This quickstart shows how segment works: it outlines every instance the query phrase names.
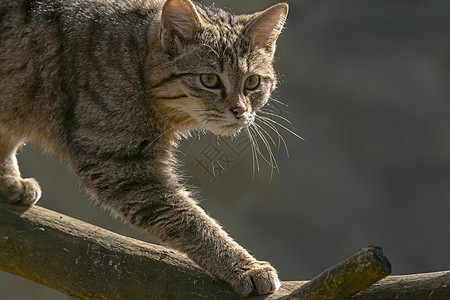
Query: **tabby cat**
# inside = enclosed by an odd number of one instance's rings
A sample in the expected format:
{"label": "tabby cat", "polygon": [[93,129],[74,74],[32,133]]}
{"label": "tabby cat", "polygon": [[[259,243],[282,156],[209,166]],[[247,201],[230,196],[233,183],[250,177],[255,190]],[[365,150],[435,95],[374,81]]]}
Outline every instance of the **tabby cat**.
{"label": "tabby cat", "polygon": [[256,260],[242,247],[235,242],[197,205],[176,175],[174,152],[180,140],[194,130],[208,130],[218,135],[234,135],[254,122],[256,113],[267,103],[276,83],[273,62],[276,41],[284,25],[288,11],[287,2],[281,2],[264,11],[249,15],[234,15],[216,7],[186,0],[0,0],[0,201],[33,205],[42,193],[35,179],[21,179],[15,153],[25,140],[40,144],[47,151],[58,154],[74,170],[96,202],[126,222],[144,230],[187,255],[210,274],[229,283],[239,295],[264,294],[277,290],[280,286],[276,271],[269,263]]}

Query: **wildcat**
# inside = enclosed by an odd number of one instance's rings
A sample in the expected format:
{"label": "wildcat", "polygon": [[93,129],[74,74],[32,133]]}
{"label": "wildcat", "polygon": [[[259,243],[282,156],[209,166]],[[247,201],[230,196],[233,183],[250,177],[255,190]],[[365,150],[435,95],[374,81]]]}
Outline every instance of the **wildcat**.
{"label": "wildcat", "polygon": [[235,16],[218,8],[187,0],[0,0],[0,201],[31,205],[39,199],[41,192],[35,179],[21,179],[15,153],[25,140],[40,144],[47,151],[58,154],[74,170],[96,202],[126,222],[144,230],[187,255],[210,274],[227,282],[242,296],[271,293],[281,287],[276,271],[269,263],[256,260],[242,247],[235,242],[197,205],[176,175],[174,152],[180,140],[194,130],[208,130],[218,135],[234,135],[254,122],[255,115],[267,102],[276,85],[276,77],[272,66],[276,41],[284,25],[288,11],[287,3],[279,3],[262,12]]}

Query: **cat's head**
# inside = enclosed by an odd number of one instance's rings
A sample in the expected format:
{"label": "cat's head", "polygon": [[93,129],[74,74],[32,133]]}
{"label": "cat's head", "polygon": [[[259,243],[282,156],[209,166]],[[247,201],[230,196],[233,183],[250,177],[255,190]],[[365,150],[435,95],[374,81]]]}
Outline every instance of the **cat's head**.
{"label": "cat's head", "polygon": [[233,135],[254,122],[256,114],[268,101],[276,85],[276,75],[273,69],[273,60],[277,39],[283,28],[288,12],[288,4],[280,3],[262,12],[250,15],[242,15],[236,16],[215,7],[210,7],[188,0],[167,0],[162,8],[159,34],[157,38],[159,46],[152,51],[152,62],[153,70],[149,70],[150,78],[150,92],[158,106],[162,119],[171,121],[174,128],[180,130],[205,129],[220,135]]}

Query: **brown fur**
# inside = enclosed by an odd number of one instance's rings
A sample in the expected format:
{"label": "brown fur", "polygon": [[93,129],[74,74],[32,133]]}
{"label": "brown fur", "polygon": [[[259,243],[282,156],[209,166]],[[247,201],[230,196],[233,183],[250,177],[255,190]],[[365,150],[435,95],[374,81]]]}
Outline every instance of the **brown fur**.
{"label": "brown fur", "polygon": [[[182,251],[212,275],[229,282],[239,295],[262,294],[274,291],[279,287],[276,271],[268,263],[257,261],[227,235],[214,220],[208,217],[179,182],[175,173],[173,152],[179,139],[193,130],[209,130],[221,135],[235,134],[253,123],[256,113],[267,101],[277,82],[272,66],[276,39],[281,31],[287,14],[287,3],[278,4],[264,12],[248,15],[235,16],[220,9],[185,0],[158,1],[154,0],[1,0],[0,8],[0,200],[15,203],[33,204],[40,198],[40,189],[35,179],[21,179],[15,155],[18,148],[27,140],[40,144],[47,150],[58,154],[70,165],[99,204],[129,223],[147,231],[169,245]],[[201,85],[200,74],[218,74],[222,83],[214,89]],[[260,85],[252,90],[245,88],[246,79],[252,75],[260,76]]]}

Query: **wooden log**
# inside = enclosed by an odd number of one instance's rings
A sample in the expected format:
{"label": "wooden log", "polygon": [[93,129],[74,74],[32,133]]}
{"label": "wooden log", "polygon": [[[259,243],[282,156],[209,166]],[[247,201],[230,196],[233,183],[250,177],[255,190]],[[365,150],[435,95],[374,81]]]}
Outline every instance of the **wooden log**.
{"label": "wooden log", "polygon": [[379,300],[392,299],[401,300],[422,299],[445,300],[450,300],[450,271],[444,271],[442,272],[438,272],[421,274],[394,276],[390,276],[380,281],[368,289],[351,298],[358,300]]}
{"label": "wooden log", "polygon": [[391,271],[391,264],[380,248],[376,247],[370,247],[364,249],[342,262],[326,270],[319,275],[290,294],[287,298],[292,299],[324,300],[328,299],[343,300],[348,299],[354,295],[368,288],[381,279],[389,275]]}
{"label": "wooden log", "polygon": [[[168,248],[125,237],[69,217],[37,206],[27,207],[4,204],[0,204],[0,269],[45,285],[80,299],[239,299],[225,283],[213,279],[184,255]],[[361,251],[344,262],[333,267],[309,282],[302,281],[282,282],[282,287],[274,294],[256,297],[253,299],[302,299],[301,294],[306,299],[334,299],[350,286],[358,286],[359,292],[367,286],[368,279],[360,274],[372,274],[374,269],[373,260],[380,260],[377,255],[371,256],[377,248],[368,248]],[[450,271],[441,273],[409,276],[391,276],[364,292],[357,294],[354,299],[395,299],[391,295],[406,295],[404,299],[415,299],[410,292],[411,286],[415,284],[418,295],[428,295],[427,299],[450,299]],[[324,298],[313,298],[314,295],[325,295]],[[350,268],[354,274],[349,273]],[[348,285],[341,282],[352,283]]]}
{"label": "wooden log", "polygon": [[0,269],[34,281],[80,299],[181,299],[185,298],[196,299],[238,299],[226,284],[212,280],[206,273],[183,255],[165,247],[150,244],[128,238],[49,210],[36,206],[28,209],[22,206],[0,204]]}

